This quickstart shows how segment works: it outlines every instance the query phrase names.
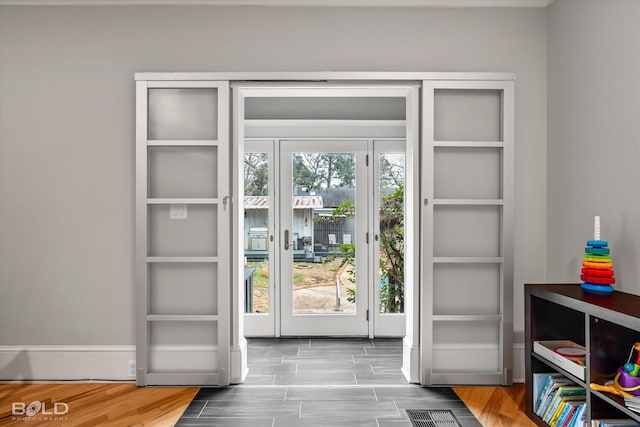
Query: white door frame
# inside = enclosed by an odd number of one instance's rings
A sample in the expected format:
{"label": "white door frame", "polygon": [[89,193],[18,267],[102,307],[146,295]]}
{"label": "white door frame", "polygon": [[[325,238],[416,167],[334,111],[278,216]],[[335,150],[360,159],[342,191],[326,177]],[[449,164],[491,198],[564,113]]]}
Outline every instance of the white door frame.
{"label": "white door frame", "polygon": [[[361,139],[327,138],[322,140],[310,139],[300,139],[316,143],[337,141],[344,146],[354,141],[367,143],[367,185],[371,187],[362,192],[367,195],[367,217],[368,227],[367,231],[372,238],[367,246],[369,267],[367,272],[370,277],[369,284],[367,288],[368,306],[359,308],[369,310],[372,321],[367,331],[354,332],[350,335],[368,335],[372,337],[396,337],[405,335],[406,325],[406,313],[380,313],[380,287],[373,284],[380,283],[380,270],[377,268],[380,250],[380,197],[378,193],[380,174],[380,158],[381,154],[401,153],[406,158],[405,146],[406,142],[404,138],[395,138],[388,137]],[[268,253],[269,271],[268,275],[269,285],[269,312],[245,313],[245,332],[252,337],[277,337],[281,336],[280,317],[280,267],[280,257],[283,253],[276,239],[282,238],[278,231],[280,226],[279,213],[281,186],[279,176],[281,158],[280,153],[281,141],[292,141],[292,139],[268,138],[245,139],[245,153],[266,153],[269,166],[269,185],[268,191],[269,209],[268,214],[269,242]],[[330,335],[340,335],[334,332],[325,331]],[[361,248],[366,246],[361,244]]]}
{"label": "white door frame", "polygon": [[[352,83],[348,85],[334,85],[284,82],[270,85],[246,84],[239,83],[233,86],[233,153],[232,164],[233,174],[234,220],[232,230],[235,256],[232,271],[234,271],[232,300],[231,377],[232,382],[242,382],[248,373],[246,357],[246,340],[244,336],[244,291],[238,280],[244,276],[244,248],[243,239],[244,227],[242,189],[243,171],[241,166],[244,153],[245,130],[244,115],[245,98],[255,96],[269,97],[280,96],[326,96],[330,97],[367,96],[389,96],[406,98],[406,120],[403,125],[406,142],[405,226],[407,230],[406,235],[405,250],[416,255],[405,258],[405,306],[406,334],[403,340],[403,373],[410,382],[417,383],[420,378],[419,325],[420,320],[418,267],[419,193],[419,86],[414,84],[390,84]],[[373,328],[368,334],[373,337]]]}

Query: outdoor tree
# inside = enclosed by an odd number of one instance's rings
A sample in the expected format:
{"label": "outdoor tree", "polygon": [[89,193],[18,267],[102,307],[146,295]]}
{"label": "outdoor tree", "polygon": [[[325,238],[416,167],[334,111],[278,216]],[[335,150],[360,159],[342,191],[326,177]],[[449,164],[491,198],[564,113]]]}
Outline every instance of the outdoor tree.
{"label": "outdoor tree", "polygon": [[380,209],[380,249],[381,253],[380,260],[381,279],[380,294],[382,312],[397,313],[404,313],[404,186],[400,185],[394,192],[382,197]]}
{"label": "outdoor tree", "polygon": [[341,153],[295,153],[293,156],[293,167],[294,185],[298,188],[308,191],[339,187],[353,187],[355,178],[355,167],[353,154]]}
{"label": "outdoor tree", "polygon": [[392,154],[385,154],[380,156],[380,186],[383,188],[397,188],[403,185],[404,181],[404,163],[403,165],[404,158],[393,159],[394,155]]}
{"label": "outdoor tree", "polygon": [[[382,197],[380,205],[380,234],[379,238],[380,246],[380,311],[388,313],[404,313],[404,186],[400,185],[395,191]],[[346,266],[352,266],[348,271],[350,284],[355,284],[355,263],[356,247],[354,243],[340,245],[340,257],[339,270]],[[340,217],[352,218],[355,214],[355,204],[350,198],[346,197],[341,204],[334,209],[331,217],[320,217],[318,221],[330,221]],[[346,289],[348,302],[355,303],[356,299],[355,287]],[[324,262],[332,262],[336,255],[326,258]]]}
{"label": "outdoor tree", "polygon": [[[348,280],[351,285],[355,285],[356,280],[355,275],[355,243],[342,243],[339,248],[339,252],[327,256],[323,259],[323,263],[327,264],[332,263],[335,259],[339,257],[340,261],[335,271],[337,280],[339,279],[340,272],[344,271],[345,267],[351,267],[346,269],[348,276]],[[321,222],[331,222],[344,221],[345,218],[353,218],[355,215],[355,204],[349,197],[345,197],[341,203],[333,209],[331,216],[322,216],[314,218],[314,221]],[[346,288],[348,302],[355,303],[355,287]]]}
{"label": "outdoor tree", "polygon": [[245,153],[244,162],[244,177],[245,195],[252,196],[264,196],[268,195],[268,159],[266,153]]}

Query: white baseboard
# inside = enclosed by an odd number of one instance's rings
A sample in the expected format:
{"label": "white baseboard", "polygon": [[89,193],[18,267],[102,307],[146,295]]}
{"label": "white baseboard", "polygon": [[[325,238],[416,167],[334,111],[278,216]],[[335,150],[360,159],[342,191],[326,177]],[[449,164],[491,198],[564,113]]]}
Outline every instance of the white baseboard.
{"label": "white baseboard", "polygon": [[231,371],[230,380],[231,384],[238,384],[244,382],[247,376],[249,371],[247,365],[247,347],[248,343],[246,339],[242,338],[240,344],[237,348],[232,348],[230,356],[231,366]]}
{"label": "white baseboard", "polygon": [[414,347],[409,338],[405,336],[403,340],[403,362],[401,370],[407,381],[411,383],[420,383],[420,350],[418,347]]}
{"label": "white baseboard", "polygon": [[[135,380],[129,374],[128,365],[131,360],[135,361],[135,346],[74,346],[0,346],[0,381],[13,381],[80,380]],[[232,382],[242,382],[247,375],[246,362],[246,342],[239,349],[231,352],[232,372]],[[513,348],[513,382],[522,383],[525,377],[524,366],[524,343],[514,343]],[[418,365],[419,361],[418,349],[404,342],[404,362],[412,367],[410,372],[403,372],[411,382],[419,382],[419,378],[413,378],[418,370],[413,369],[414,364]]]}
{"label": "white baseboard", "polygon": [[67,345],[69,346],[0,346],[0,380],[6,381],[53,380],[134,380],[134,376],[129,376],[129,361],[135,361],[135,345],[119,345],[103,346],[99,345],[89,346]]}
{"label": "white baseboard", "polygon": [[[458,367],[462,366],[471,367],[471,372],[475,368],[479,372],[494,365],[497,372],[499,369],[499,360],[501,351],[497,344],[438,344],[434,346],[432,355],[434,364],[445,372],[457,372]],[[511,374],[513,383],[523,383],[525,378],[524,353],[524,343],[514,343],[512,349],[513,361]]]}
{"label": "white baseboard", "polygon": [[513,383],[525,383],[525,354],[524,343],[513,343]]}

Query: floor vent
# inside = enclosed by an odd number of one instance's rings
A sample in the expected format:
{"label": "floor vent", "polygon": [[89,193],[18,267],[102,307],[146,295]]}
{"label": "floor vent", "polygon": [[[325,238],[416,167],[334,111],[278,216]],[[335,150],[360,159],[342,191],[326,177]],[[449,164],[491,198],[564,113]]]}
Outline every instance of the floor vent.
{"label": "floor vent", "polygon": [[461,427],[451,410],[406,410],[409,418],[413,426],[418,427]]}

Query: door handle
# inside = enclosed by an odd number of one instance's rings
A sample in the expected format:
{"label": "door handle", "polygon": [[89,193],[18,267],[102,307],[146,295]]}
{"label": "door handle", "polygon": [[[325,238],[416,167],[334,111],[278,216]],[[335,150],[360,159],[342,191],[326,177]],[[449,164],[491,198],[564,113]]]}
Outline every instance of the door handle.
{"label": "door handle", "polygon": [[289,238],[289,230],[287,229],[285,229],[284,234],[284,249],[287,250],[288,250],[290,245]]}
{"label": "door handle", "polygon": [[226,211],[228,203],[233,201],[233,198],[230,196],[226,196],[222,198],[223,202],[223,210]]}

